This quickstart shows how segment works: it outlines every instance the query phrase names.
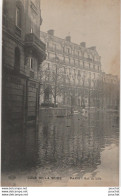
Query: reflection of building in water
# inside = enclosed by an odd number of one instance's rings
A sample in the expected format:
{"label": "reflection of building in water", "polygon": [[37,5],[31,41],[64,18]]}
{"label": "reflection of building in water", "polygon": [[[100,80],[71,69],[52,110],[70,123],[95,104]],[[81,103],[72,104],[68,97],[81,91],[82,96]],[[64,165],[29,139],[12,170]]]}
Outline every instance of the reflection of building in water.
{"label": "reflection of building in water", "polygon": [[12,126],[15,124],[21,126],[26,122],[35,121],[38,114],[39,98],[40,75],[39,74],[40,65],[45,57],[45,45],[40,39],[40,27],[42,19],[41,20],[40,0],[25,0],[27,1],[19,0],[3,0],[3,61],[3,86],[2,91],[3,98],[2,102],[3,106],[3,121],[5,125],[8,124]]}
{"label": "reflection of building in water", "polygon": [[62,168],[72,168],[77,166],[78,168],[90,171],[94,170],[99,163],[100,165],[100,152],[101,148],[100,143],[98,140],[98,133],[96,132],[96,128],[95,126],[91,126],[91,119],[90,122],[89,121],[83,122],[83,127],[79,120],[76,117],[72,119],[66,119],[66,121],[63,119],[57,119],[57,122],[53,125],[50,123],[49,125],[43,124],[43,128],[41,125],[41,130],[39,130],[38,135],[38,140],[39,142],[41,138],[41,142],[39,143],[38,154],[38,162],[41,162],[41,166],[44,166],[53,165],[56,169],[57,167]]}
{"label": "reflection of building in water", "polygon": [[[5,139],[3,144],[5,147],[2,153],[2,171],[7,171],[9,170],[13,172],[16,171],[16,176],[18,173],[18,171],[23,171],[29,176],[32,170],[32,175],[41,174],[42,171],[46,172],[42,175],[47,176],[50,174],[51,176],[56,175],[63,175],[67,176],[66,170],[73,172],[72,174],[82,175],[89,172],[93,172],[98,167],[96,166],[101,165],[101,152],[104,151],[107,146],[114,144],[118,144],[118,122],[117,118],[109,113],[91,113],[87,119],[78,119],[82,116],[76,116],[69,119],[62,118],[58,118],[54,121],[48,117],[43,119],[40,124],[38,130],[33,129],[35,128],[30,127],[22,132],[8,132]],[[56,173],[52,173],[55,171],[56,169]]]}

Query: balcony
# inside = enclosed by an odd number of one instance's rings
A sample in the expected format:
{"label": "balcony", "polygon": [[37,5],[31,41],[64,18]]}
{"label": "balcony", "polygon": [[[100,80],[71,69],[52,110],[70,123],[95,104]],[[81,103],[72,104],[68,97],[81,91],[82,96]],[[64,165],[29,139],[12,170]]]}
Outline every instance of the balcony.
{"label": "balcony", "polygon": [[25,40],[25,49],[28,53],[28,51],[32,51],[33,53],[37,54],[38,58],[39,58],[40,62],[44,60],[46,57],[46,52],[45,54],[46,46],[35,34],[31,33],[27,34],[26,33]]}

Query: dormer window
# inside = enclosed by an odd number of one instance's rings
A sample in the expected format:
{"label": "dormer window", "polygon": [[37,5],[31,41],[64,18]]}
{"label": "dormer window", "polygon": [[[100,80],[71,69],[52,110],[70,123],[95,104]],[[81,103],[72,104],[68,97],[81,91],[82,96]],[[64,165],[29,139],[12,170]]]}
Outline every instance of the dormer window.
{"label": "dormer window", "polygon": [[20,8],[16,7],[16,26],[19,28],[21,28],[21,12]]}

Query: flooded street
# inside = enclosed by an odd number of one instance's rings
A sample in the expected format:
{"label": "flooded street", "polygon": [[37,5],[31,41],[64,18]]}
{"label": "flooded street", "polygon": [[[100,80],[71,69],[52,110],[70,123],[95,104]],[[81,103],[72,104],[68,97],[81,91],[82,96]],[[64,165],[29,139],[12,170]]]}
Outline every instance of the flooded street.
{"label": "flooded street", "polygon": [[60,186],[107,186],[113,184],[113,186],[118,185],[118,177],[119,169],[118,171],[119,151],[119,120],[116,113],[95,112],[88,115],[88,117],[85,117],[80,114],[76,114],[69,117],[54,118],[47,116],[42,116],[38,128],[30,127],[22,131],[12,130],[11,132],[3,134],[2,145],[2,186],[5,186],[5,183],[9,183],[12,186]]}

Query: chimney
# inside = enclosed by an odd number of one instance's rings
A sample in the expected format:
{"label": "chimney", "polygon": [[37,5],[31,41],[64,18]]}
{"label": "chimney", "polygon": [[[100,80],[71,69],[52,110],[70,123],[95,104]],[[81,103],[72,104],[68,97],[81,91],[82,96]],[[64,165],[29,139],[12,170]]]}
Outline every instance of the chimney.
{"label": "chimney", "polygon": [[96,50],[96,46],[93,46],[88,49],[95,50]]}
{"label": "chimney", "polygon": [[86,42],[82,42],[81,41],[80,46],[85,47],[86,47]]}
{"label": "chimney", "polygon": [[66,36],[65,40],[69,42],[71,42],[71,36]]}
{"label": "chimney", "polygon": [[48,34],[52,36],[54,36],[54,31],[55,30],[51,29],[47,31]]}

